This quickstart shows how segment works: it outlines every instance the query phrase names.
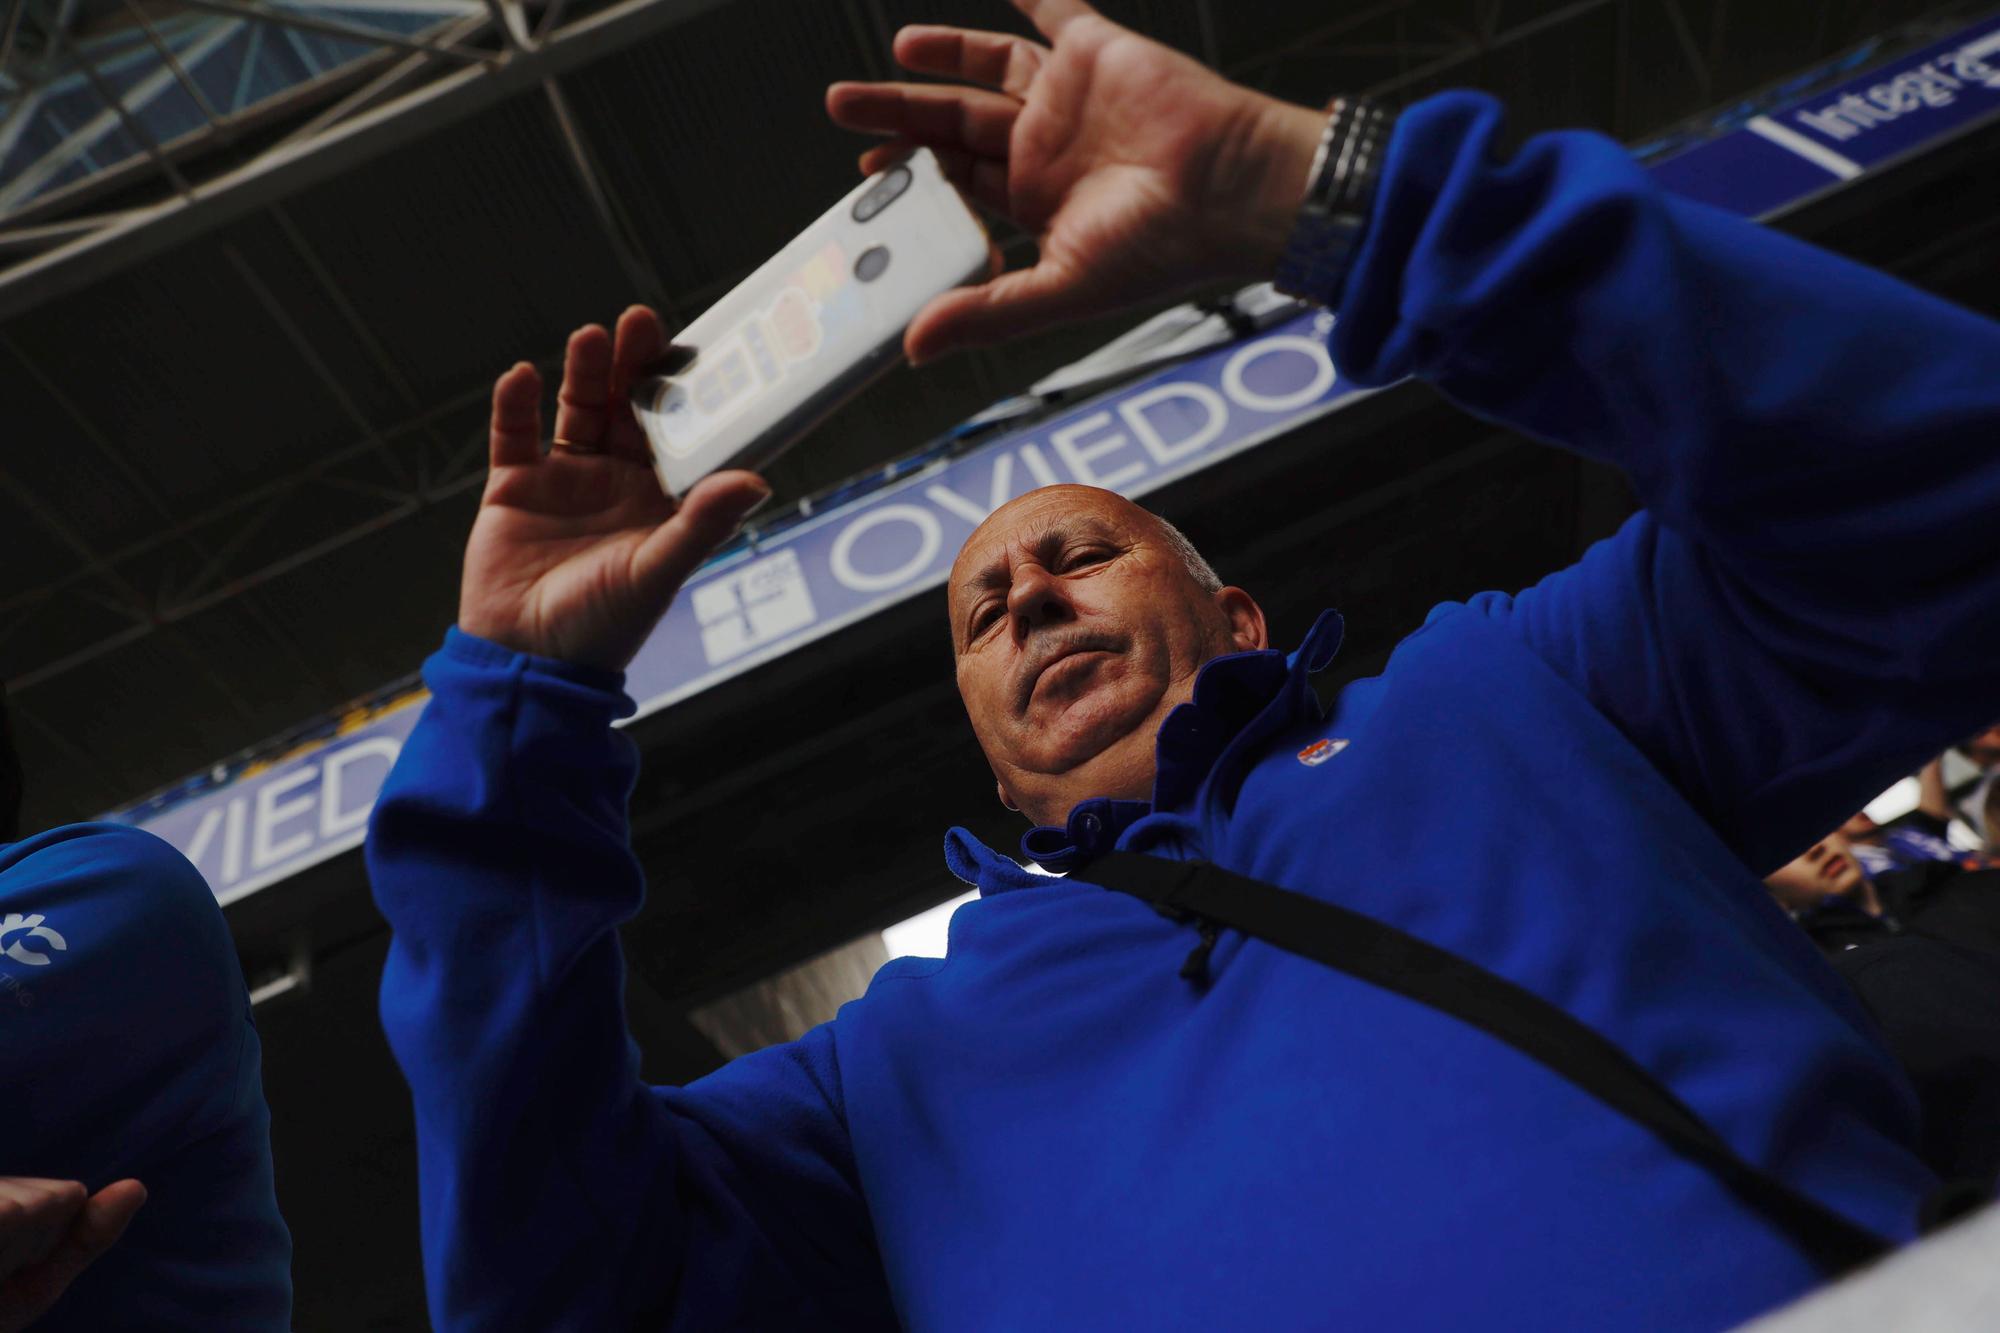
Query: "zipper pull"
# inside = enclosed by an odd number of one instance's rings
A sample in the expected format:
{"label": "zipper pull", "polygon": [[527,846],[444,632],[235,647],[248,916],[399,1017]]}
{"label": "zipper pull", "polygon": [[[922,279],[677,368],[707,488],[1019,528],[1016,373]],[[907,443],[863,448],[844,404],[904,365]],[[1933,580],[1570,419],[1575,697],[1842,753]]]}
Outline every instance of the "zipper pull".
{"label": "zipper pull", "polygon": [[1204,988],[1211,980],[1208,969],[1209,959],[1218,938],[1219,930],[1215,923],[1206,917],[1195,915],[1192,919],[1199,933],[1199,942],[1190,952],[1179,970],[1180,977]]}

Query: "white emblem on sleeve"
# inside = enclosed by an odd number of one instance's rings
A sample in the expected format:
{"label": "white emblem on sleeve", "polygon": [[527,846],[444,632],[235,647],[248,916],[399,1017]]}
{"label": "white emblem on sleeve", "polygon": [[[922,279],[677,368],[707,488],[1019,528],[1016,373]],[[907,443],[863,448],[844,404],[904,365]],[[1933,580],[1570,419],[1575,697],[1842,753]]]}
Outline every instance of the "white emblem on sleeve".
{"label": "white emblem on sleeve", "polygon": [[[24,915],[17,913],[8,913],[0,921],[0,946],[0,953],[18,963],[33,966],[41,966],[49,963],[50,959],[46,953],[28,947],[27,940],[41,940],[53,951],[64,951],[68,948],[65,938],[52,928],[43,925],[44,916],[40,914]],[[9,936],[18,935],[24,938],[7,943]]]}

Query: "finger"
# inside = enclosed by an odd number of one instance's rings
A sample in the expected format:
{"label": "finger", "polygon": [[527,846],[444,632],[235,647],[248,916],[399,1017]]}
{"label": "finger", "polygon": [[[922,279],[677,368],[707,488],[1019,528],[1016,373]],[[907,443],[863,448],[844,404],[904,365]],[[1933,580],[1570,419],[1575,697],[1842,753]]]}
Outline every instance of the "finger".
{"label": "finger", "polygon": [[0,1177],[0,1280],[16,1270],[39,1261],[55,1247],[87,1201],[88,1192],[81,1182],[27,1177]]}
{"label": "finger", "polygon": [[1005,273],[980,286],[956,288],[933,299],[910,324],[905,335],[905,354],[913,365],[927,363],[951,351],[996,343],[1050,327],[1094,311],[1073,280],[1045,262],[1032,268]]}
{"label": "finger", "polygon": [[50,1206],[52,1200],[82,1189],[80,1182],[72,1180],[18,1176],[0,1176],[0,1202],[8,1202],[37,1207]]}
{"label": "finger", "polygon": [[1053,42],[1058,39],[1062,29],[1079,18],[1096,17],[1096,11],[1083,0],[1013,0],[1015,7],[1027,17],[1042,34]]}
{"label": "finger", "polygon": [[667,346],[664,331],[657,314],[647,306],[634,304],[622,313],[615,327],[613,367],[610,385],[614,399],[626,391],[639,375],[661,360]]}
{"label": "finger", "polygon": [[612,368],[613,347],[611,337],[601,325],[591,324],[572,332],[567,344],[563,377],[559,392],[554,437],[579,444],[596,445],[603,435]]}
{"label": "finger", "polygon": [[496,381],[493,395],[489,442],[490,464],[496,468],[537,462],[540,456],[541,420],[540,398],[542,389],[541,377],[532,364],[524,361],[513,366]]}
{"label": "finger", "polygon": [[987,157],[1004,158],[1021,103],[1005,94],[972,87],[901,83],[836,83],[827,90],[827,109],[834,122],[848,129],[901,137],[929,145],[961,148]]}
{"label": "finger", "polygon": [[898,63],[911,71],[987,85],[1023,101],[1049,54],[1048,48],[1020,36],[934,25],[915,24],[903,27],[895,36],[892,50]]}
{"label": "finger", "polygon": [[139,1181],[128,1179],[113,1183],[88,1198],[56,1248],[44,1259],[15,1273],[8,1286],[8,1296],[19,1304],[15,1312],[33,1318],[50,1308],[80,1273],[117,1243],[148,1196]]}
{"label": "finger", "polygon": [[[965,196],[981,207],[998,214],[1006,214],[1009,208],[1008,173],[1005,162],[950,148],[932,148],[933,153],[946,177]],[[884,169],[917,146],[906,140],[895,140],[872,148],[860,156],[859,163],[863,175],[870,175]]]}
{"label": "finger", "polygon": [[104,1253],[120,1238],[148,1197],[148,1193],[141,1181],[127,1178],[106,1186],[90,1197],[77,1221],[64,1241],[65,1250],[85,1255],[85,1264]]}
{"label": "finger", "polygon": [[671,597],[702,562],[733,535],[746,516],[771,494],[770,486],[755,474],[743,471],[725,471],[706,477],[687,493],[675,514],[648,536],[634,557],[634,580],[663,611]]}
{"label": "finger", "polygon": [[601,441],[606,452],[648,461],[651,455],[630,403],[630,388],[661,359],[668,343],[657,313],[643,305],[632,305],[622,313],[615,328],[613,362],[606,413],[608,418]]}

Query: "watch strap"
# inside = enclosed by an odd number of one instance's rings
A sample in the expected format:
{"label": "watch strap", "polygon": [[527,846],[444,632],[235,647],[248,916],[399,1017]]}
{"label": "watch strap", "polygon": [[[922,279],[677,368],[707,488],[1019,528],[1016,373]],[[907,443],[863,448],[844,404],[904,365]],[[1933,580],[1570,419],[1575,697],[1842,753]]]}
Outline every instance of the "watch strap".
{"label": "watch strap", "polygon": [[1365,228],[1394,123],[1393,114],[1378,104],[1361,98],[1336,98],[1329,104],[1327,121],[1308,179],[1306,194],[1278,267],[1274,285],[1281,293],[1330,307],[1337,304]]}

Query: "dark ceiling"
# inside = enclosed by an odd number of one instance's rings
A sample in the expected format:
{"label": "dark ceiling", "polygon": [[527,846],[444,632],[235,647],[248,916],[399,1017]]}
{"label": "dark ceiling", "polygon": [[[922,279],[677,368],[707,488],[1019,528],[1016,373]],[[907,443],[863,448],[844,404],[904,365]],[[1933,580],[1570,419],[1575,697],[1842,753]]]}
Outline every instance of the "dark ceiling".
{"label": "dark ceiling", "polygon": [[[413,671],[453,615],[458,554],[481,481],[483,400],[493,374],[523,355],[548,364],[569,328],[649,298],[679,321],[697,312],[849,185],[857,142],[824,122],[820,93],[831,79],[885,73],[889,35],[904,21],[949,18],[984,26],[1023,26],[1006,4],[910,0],[658,0],[654,35],[595,54],[556,80],[607,195],[611,232],[585,192],[542,88],[416,110],[375,140],[356,136],[322,168],[272,176],[76,258],[0,274],[0,398],[8,408],[0,484],[0,656],[31,778],[28,820],[48,824],[116,807]],[[1407,101],[1444,85],[1479,85],[1506,96],[1523,127],[1588,124],[1633,140],[1905,22],[1958,9],[1910,0],[1420,0],[1339,7],[1296,0],[1127,1],[1106,9],[1258,86],[1302,101],[1361,87]],[[1110,336],[1124,319],[892,376],[772,470],[782,498],[807,494],[900,453]],[[90,206],[132,206],[169,192],[156,180]],[[216,147],[218,170],[254,155],[241,139]]]}

